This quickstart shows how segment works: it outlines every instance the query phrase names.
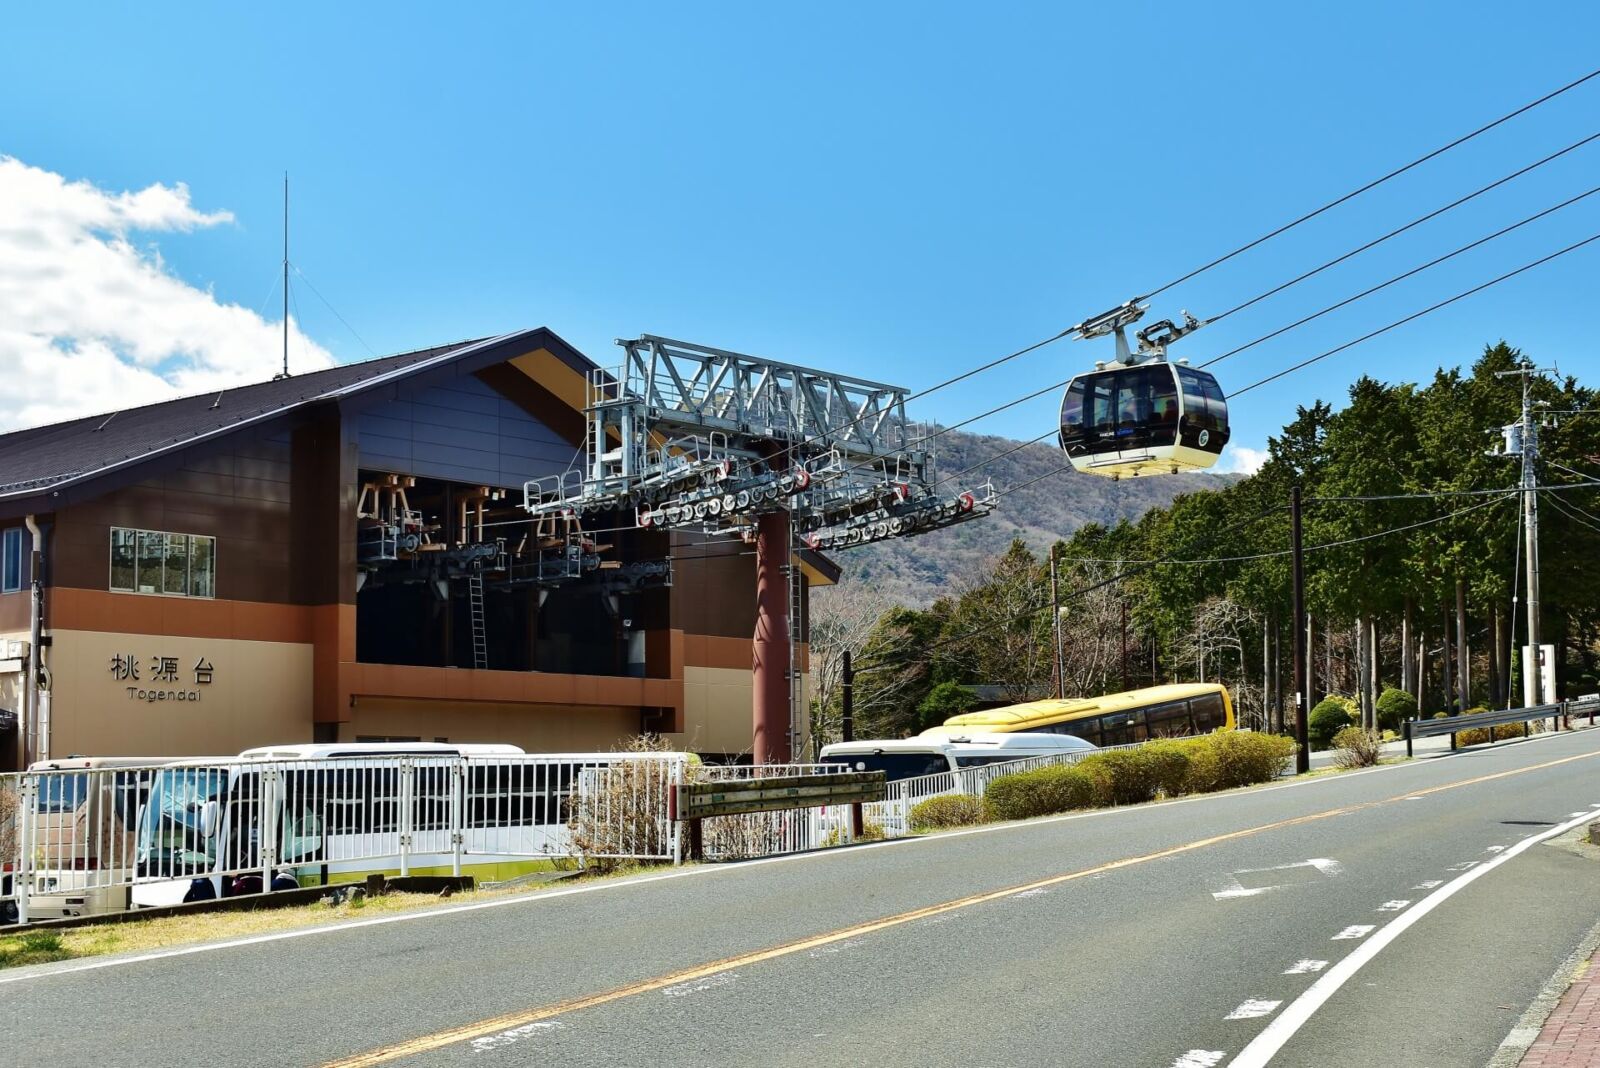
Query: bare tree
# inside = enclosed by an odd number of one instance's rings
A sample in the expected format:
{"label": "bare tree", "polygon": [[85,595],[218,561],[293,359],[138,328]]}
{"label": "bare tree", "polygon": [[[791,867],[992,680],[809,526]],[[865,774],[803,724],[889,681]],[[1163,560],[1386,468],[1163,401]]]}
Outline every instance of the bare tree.
{"label": "bare tree", "polygon": [[1104,564],[1087,564],[1082,567],[1077,580],[1089,591],[1074,598],[1061,608],[1063,693],[1067,696],[1096,696],[1119,689],[1122,673],[1121,592],[1115,583],[1095,588],[1116,570]]}
{"label": "bare tree", "polygon": [[1002,555],[994,558],[982,574],[964,577],[952,625],[953,631],[970,636],[954,644],[950,657],[962,665],[964,676],[974,681],[999,685],[1008,701],[1023,702],[1040,698],[1048,692],[1053,668],[1048,583],[1030,551],[1018,540]]}
{"label": "bare tree", "polygon": [[[832,588],[812,591],[810,603],[809,665],[812,708],[812,735],[815,748],[839,739],[844,652],[849,651],[858,662],[869,641],[875,639],[874,652],[880,657],[898,651],[895,629],[878,626],[895,604],[881,589],[863,581],[846,581]],[[872,686],[858,688],[857,715],[871,721],[897,687],[874,675]]]}

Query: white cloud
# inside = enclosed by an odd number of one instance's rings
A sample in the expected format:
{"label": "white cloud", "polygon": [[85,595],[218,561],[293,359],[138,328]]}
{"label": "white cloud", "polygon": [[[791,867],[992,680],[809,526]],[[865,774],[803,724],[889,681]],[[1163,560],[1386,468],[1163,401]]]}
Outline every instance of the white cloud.
{"label": "white cloud", "polygon": [[1255,474],[1269,458],[1268,452],[1241,446],[1228,446],[1222,458],[1222,462],[1217,470],[1226,473]]}
{"label": "white cloud", "polygon": [[[232,222],[231,213],[196,210],[185,185],[153,185],[135,192],[111,192],[0,155],[0,379],[8,384],[0,400],[0,431],[44,423],[267,378],[280,359],[282,326],[238,305],[225,303],[173,274],[152,245],[135,245],[134,235],[195,230]],[[333,356],[292,327],[291,350],[298,371],[333,364]]]}

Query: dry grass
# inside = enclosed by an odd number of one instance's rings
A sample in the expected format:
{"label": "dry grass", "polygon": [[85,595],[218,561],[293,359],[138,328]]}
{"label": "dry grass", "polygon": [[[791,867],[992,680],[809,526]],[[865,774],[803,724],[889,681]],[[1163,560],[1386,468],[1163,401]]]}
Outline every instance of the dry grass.
{"label": "dry grass", "polygon": [[[311,904],[235,912],[204,912],[0,937],[0,969],[115,953],[145,951],[301,929],[308,929],[377,916],[415,912],[473,902],[519,896],[531,896],[547,888],[548,884],[506,886],[460,892],[446,899],[430,894],[395,892],[333,905],[321,901]],[[560,881],[562,886],[635,874],[648,870],[649,866],[630,866],[601,873],[582,873]]]}

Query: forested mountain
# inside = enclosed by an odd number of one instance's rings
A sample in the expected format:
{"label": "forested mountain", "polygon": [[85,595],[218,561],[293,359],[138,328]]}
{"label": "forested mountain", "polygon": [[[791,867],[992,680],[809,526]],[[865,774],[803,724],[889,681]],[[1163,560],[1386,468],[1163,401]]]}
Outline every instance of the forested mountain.
{"label": "forested mountain", "polygon": [[[1323,401],[1301,409],[1269,444],[1269,457],[1257,474],[1231,480],[1179,477],[1115,484],[1061,474],[1005,499],[1002,517],[875,551],[865,572],[879,581],[818,596],[811,631],[819,733],[826,735],[836,699],[836,653],[847,647],[872,669],[858,675],[855,705],[863,726],[891,736],[958,712],[963,684],[997,684],[1011,701],[1044,696],[1054,687],[1048,559],[1056,555],[1063,593],[1062,687],[1068,695],[1097,694],[1157,681],[1220,679],[1232,687],[1243,723],[1267,729],[1292,716],[1289,495],[1297,485],[1303,494],[1307,605],[1313,629],[1310,662],[1313,693],[1356,697],[1371,724],[1380,688],[1395,685],[1420,700],[1422,713],[1520,702],[1518,651],[1527,638],[1517,459],[1489,454],[1521,412],[1520,352],[1502,343],[1487,348],[1469,369],[1439,370],[1429,383],[1385,383],[1363,375],[1338,411]],[[1555,647],[1561,696],[1600,689],[1600,395],[1571,377],[1538,376],[1531,390],[1538,414],[1542,640]],[[1001,487],[1027,480],[1060,461],[1044,448],[1016,452],[1017,471],[995,478]],[[919,610],[892,607],[893,582],[928,591],[941,575],[950,594]],[[994,438],[959,443],[969,449],[997,448]],[[1014,537],[1001,555],[984,556],[998,541]],[[1074,531],[1046,548],[1053,531]]]}
{"label": "forested mountain", "polygon": [[1004,437],[969,434],[958,430],[943,432],[938,438],[937,474],[943,478],[971,469],[969,475],[949,480],[946,489],[965,488],[990,480],[1002,495],[992,516],[913,538],[895,539],[832,553],[846,571],[846,583],[869,583],[896,604],[922,607],[955,588],[956,577],[975,575],[1017,538],[1038,553],[1089,523],[1114,524],[1122,520],[1135,520],[1152,507],[1169,504],[1177,494],[1230,485],[1239,475],[1189,474],[1113,481],[1072,471],[1058,446],[1042,443],[1017,448],[1019,442]]}

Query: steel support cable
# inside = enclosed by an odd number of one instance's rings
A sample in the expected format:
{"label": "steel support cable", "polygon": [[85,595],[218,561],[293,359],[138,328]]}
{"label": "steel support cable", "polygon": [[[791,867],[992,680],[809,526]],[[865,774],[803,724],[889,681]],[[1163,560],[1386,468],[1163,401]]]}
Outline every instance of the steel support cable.
{"label": "steel support cable", "polygon": [[1335,258],[1207,319],[1206,325],[1213,324],[1354,257],[1441,215],[1600,138],[1599,131],[1564,148],[1413,220]]}
{"label": "steel support cable", "polygon": [[1235,391],[1231,396],[1236,397],[1267,384],[1443,308],[1555,259],[1600,240],[1600,232],[1591,236],[1430,306],[1353,340],[1297,363]]}
{"label": "steel support cable", "polygon": [[1156,296],[1278,236],[1481,135],[1599,76],[1600,69],[1596,69],[1448,143],[1249,242],[1148,292],[1138,299],[1143,300]]}
{"label": "steel support cable", "polygon": [[[1324,352],[1235,391],[1232,396],[1236,397],[1442,308],[1600,239],[1599,233],[1539,259],[1330,350]],[[1208,367],[1261,342],[1272,338],[1485,243],[1583,199],[1600,192],[1598,186],[1475,241],[1358,294],[1200,365]],[[1064,466],[996,494],[996,499],[1068,469]],[[1011,403],[1020,403],[1059,387],[1053,385]],[[945,429],[953,429],[984,417],[979,416]],[[984,414],[988,415],[1012,405],[1005,405]]]}
{"label": "steel support cable", "polygon": [[1303,325],[1449,260],[1584,199],[1600,192],[1599,185],[1571,198],[1451,251],[1369,288],[1219,355],[1200,365],[1202,368],[1211,366],[1269,340],[1276,338]]}
{"label": "steel support cable", "polygon": [[355,329],[339,312],[297,265],[291,262],[290,267],[299,278],[307,284],[322,302],[368,352],[372,356],[376,358],[378,354],[373,349]]}

